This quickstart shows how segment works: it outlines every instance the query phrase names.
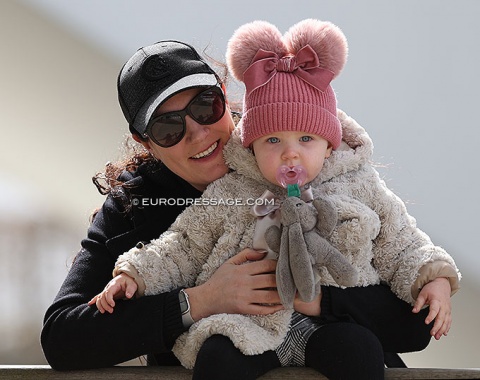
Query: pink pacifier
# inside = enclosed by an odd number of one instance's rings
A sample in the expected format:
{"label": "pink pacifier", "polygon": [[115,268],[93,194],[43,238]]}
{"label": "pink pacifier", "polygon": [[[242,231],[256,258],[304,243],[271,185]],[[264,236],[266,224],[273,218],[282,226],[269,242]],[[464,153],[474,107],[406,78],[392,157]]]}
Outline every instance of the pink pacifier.
{"label": "pink pacifier", "polygon": [[282,187],[287,188],[288,196],[300,196],[300,186],[303,184],[307,177],[307,173],[305,168],[300,165],[290,167],[286,165],[283,165],[278,168],[276,175],[276,179]]}

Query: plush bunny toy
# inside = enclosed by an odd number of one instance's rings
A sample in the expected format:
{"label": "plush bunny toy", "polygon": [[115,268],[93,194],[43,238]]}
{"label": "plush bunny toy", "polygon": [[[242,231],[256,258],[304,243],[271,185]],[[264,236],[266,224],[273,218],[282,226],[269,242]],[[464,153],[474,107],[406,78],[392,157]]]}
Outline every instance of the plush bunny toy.
{"label": "plush bunny toy", "polygon": [[265,238],[268,245],[273,251],[278,252],[278,260],[276,273],[278,290],[282,303],[286,307],[292,307],[297,289],[301,299],[306,302],[311,302],[320,291],[319,276],[316,270],[324,265],[339,285],[346,286],[352,286],[357,282],[358,274],[356,270],[340,252],[329,243],[326,239],[332,232],[337,222],[337,213],[331,202],[324,198],[318,198],[313,201],[313,206],[296,197],[292,196],[285,199],[281,207],[281,228],[274,226],[270,226],[265,233]]}

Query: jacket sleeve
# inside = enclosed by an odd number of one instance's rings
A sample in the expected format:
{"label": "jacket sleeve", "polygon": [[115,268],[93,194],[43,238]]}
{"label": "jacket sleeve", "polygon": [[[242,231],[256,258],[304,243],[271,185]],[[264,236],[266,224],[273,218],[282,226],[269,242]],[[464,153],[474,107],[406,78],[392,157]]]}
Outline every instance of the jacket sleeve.
{"label": "jacket sleeve", "polygon": [[[87,238],[82,241],[82,248],[76,257],[66,278],[52,305],[46,311],[41,337],[41,344],[48,363],[56,370],[71,370],[111,366],[146,354],[170,351],[176,339],[184,330],[182,323],[178,299],[178,291],[174,291],[134,300],[126,301],[119,300],[113,314],[102,314],[94,307],[87,306],[87,302],[102,290],[110,279],[116,258],[122,252],[115,252],[121,247],[132,247],[138,242],[153,234],[150,223],[143,228],[135,229],[131,226],[118,202],[109,196],[102,208],[95,217],[89,229]],[[153,236],[159,236],[157,231]]]}
{"label": "jacket sleeve", "polygon": [[200,201],[198,205],[193,205],[185,210],[176,220],[169,230],[165,232],[158,238],[145,245],[133,248],[119,257],[115,265],[114,276],[124,271],[136,280],[138,287],[137,296],[160,294],[177,288],[194,286],[197,277],[206,261],[211,253],[216,242],[223,233],[221,213],[217,214],[219,208],[202,205]]}
{"label": "jacket sleeve", "polygon": [[438,277],[448,277],[451,284],[453,294],[458,288],[458,283],[461,277],[453,259],[443,248],[434,245],[428,235],[419,229],[414,218],[409,215],[402,200],[391,191],[380,178],[377,171],[370,167],[365,168],[367,181],[364,186],[368,191],[370,200],[369,205],[380,217],[381,225],[380,232],[374,242],[374,266],[378,271],[382,280],[387,282],[395,293],[402,299],[413,304],[418,293],[418,288]]}

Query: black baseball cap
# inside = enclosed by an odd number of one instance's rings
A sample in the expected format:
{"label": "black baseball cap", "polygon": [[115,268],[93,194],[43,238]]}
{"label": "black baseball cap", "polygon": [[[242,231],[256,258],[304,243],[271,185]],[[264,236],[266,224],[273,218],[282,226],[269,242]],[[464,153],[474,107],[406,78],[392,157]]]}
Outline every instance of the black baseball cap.
{"label": "black baseball cap", "polygon": [[119,102],[125,117],[131,128],[144,136],[149,121],[153,113],[158,106],[170,97],[183,90],[198,87],[210,87],[215,85],[219,82],[218,77],[211,67],[204,61],[193,47],[185,43],[172,40],[165,40],[139,49],[126,63],[122,68],[119,74],[117,84]]}

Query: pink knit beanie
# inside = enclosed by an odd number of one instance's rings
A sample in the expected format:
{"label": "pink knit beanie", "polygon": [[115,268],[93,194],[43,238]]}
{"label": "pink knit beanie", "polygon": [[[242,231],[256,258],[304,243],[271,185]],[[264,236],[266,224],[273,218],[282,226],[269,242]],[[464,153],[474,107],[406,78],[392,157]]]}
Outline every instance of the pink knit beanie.
{"label": "pink knit beanie", "polygon": [[256,21],[244,25],[235,31],[228,44],[226,57],[229,70],[237,80],[244,82],[246,90],[244,101],[241,136],[243,144],[246,148],[257,138],[277,131],[300,131],[321,136],[331,143],[334,150],[339,146],[342,138],[341,126],[336,114],[336,97],[330,83],[340,72],[344,66],[347,56],[347,43],[344,35],[339,28],[331,23],[312,19],[307,19],[296,24],[283,36],[275,26],[265,21]]}

